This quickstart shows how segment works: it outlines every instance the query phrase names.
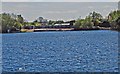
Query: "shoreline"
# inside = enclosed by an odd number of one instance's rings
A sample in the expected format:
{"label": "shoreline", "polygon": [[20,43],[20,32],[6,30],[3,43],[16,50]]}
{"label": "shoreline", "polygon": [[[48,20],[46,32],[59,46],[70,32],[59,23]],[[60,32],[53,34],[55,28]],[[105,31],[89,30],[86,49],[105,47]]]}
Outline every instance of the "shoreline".
{"label": "shoreline", "polygon": [[108,28],[101,27],[98,27],[94,28],[46,28],[32,29],[21,29],[20,32],[35,32],[48,31],[83,31],[96,30],[110,30],[112,29],[108,27]]}
{"label": "shoreline", "polygon": [[[57,28],[54,28],[54,29],[48,29],[48,28],[44,29],[42,27],[41,29],[21,29],[20,31],[13,31],[9,33],[30,33],[30,32],[49,32],[49,31],[56,31],[57,32],[57,31],[95,31],[96,30],[97,31],[97,30],[111,30],[111,31],[117,31],[117,30],[114,30],[110,28],[79,28],[79,29],[74,29],[74,28],[62,28],[62,29],[57,29]],[[6,32],[6,33],[1,33],[1,34],[10,34]],[[119,32],[119,31],[118,32]]]}

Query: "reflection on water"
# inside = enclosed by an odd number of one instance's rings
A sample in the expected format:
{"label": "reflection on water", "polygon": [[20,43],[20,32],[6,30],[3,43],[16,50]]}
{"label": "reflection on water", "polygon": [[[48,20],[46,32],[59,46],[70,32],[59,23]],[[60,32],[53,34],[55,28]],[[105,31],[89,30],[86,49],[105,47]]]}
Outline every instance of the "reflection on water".
{"label": "reflection on water", "polygon": [[21,72],[19,71],[28,72],[44,72],[48,71],[53,72],[75,72],[73,71],[80,72],[87,72],[85,71],[94,72],[101,72],[99,71],[106,72],[117,72],[118,70],[118,59],[117,61],[118,55],[118,35],[117,37],[118,32],[112,31],[106,31],[102,30],[104,31],[80,31],[52,32],[45,32],[25,33],[5,34],[3,34],[3,47],[2,45],[3,51],[2,49],[3,53],[3,71],[12,71]]}

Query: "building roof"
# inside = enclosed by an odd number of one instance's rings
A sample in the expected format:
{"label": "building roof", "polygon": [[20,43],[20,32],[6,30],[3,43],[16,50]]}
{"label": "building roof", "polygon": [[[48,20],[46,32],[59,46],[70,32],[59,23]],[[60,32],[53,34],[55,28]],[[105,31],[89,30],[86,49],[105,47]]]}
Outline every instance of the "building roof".
{"label": "building roof", "polygon": [[59,25],[70,25],[70,23],[64,23],[60,24],[55,24],[56,26]]}

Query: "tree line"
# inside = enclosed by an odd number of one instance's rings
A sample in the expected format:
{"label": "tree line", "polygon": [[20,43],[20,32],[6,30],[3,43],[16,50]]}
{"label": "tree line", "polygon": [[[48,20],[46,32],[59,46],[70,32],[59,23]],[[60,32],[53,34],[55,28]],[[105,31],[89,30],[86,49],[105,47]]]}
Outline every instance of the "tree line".
{"label": "tree line", "polygon": [[23,15],[16,15],[12,13],[13,14],[6,13],[2,13],[1,15],[0,13],[0,17],[2,20],[0,21],[1,23],[0,24],[2,27],[1,33],[2,31],[2,33],[6,33],[8,29],[9,30],[18,30],[23,26],[25,25],[25,22],[22,16]]}
{"label": "tree line", "polygon": [[[95,12],[89,13],[88,17],[87,15],[85,19],[77,19],[75,25],[76,28],[90,28],[100,26],[105,27],[109,27],[113,30],[120,30],[120,10],[118,10],[110,12],[106,18],[102,18],[104,17],[99,13]],[[108,24],[102,24],[100,23],[104,23],[105,22]]]}
{"label": "tree line", "polygon": [[[78,29],[83,28],[91,28],[96,27],[101,25],[103,24],[99,24],[105,22],[106,22],[110,24],[110,28],[113,30],[117,30],[120,31],[120,10],[116,10],[111,12],[110,12],[106,18],[102,18],[104,17],[99,13],[94,11],[94,12],[89,13],[89,15],[88,15],[83,19],[79,18],[76,20],[75,21],[74,28]],[[36,21],[30,22],[25,21],[25,20],[22,15],[17,15],[13,13],[12,14],[8,13],[3,13],[1,14],[0,15],[0,19],[1,17],[0,23],[1,27],[0,29],[2,29],[1,32],[4,33],[8,32],[10,30],[15,30],[15,31],[19,30],[24,26],[33,26],[31,25],[36,26],[41,26],[43,25],[39,22],[35,20]],[[64,23],[64,20],[59,20],[55,21],[53,20],[49,20],[47,25],[53,25],[58,23],[61,24],[59,23]],[[102,26],[105,27],[109,27],[107,26],[109,24],[107,24]]]}

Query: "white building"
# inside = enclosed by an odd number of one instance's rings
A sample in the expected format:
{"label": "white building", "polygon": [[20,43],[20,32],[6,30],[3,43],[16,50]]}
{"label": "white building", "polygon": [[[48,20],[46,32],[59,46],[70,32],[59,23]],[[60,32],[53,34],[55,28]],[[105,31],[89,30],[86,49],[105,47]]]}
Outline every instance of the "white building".
{"label": "white building", "polygon": [[62,25],[67,26],[65,25],[70,25],[70,23],[64,23],[60,24],[55,24],[55,26]]}

